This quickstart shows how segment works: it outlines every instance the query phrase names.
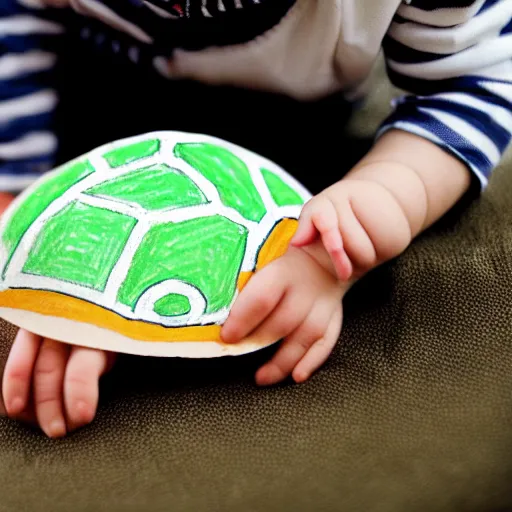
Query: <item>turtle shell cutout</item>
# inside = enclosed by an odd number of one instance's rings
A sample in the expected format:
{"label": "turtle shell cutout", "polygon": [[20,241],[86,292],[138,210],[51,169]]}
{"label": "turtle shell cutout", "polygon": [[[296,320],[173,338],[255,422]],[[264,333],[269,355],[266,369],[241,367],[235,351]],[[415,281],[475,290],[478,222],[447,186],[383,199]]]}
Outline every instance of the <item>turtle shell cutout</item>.
{"label": "turtle shell cutout", "polygon": [[274,163],[240,147],[209,136],[176,132],[158,132],[119,141],[97,149],[45,175],[14,201],[0,221],[0,316],[16,325],[64,342],[108,350],[145,355],[196,357],[213,357],[251,352],[269,344],[250,340],[234,345],[222,344],[220,330],[238,294],[256,271],[284,253],[295,231],[301,210],[311,194]]}

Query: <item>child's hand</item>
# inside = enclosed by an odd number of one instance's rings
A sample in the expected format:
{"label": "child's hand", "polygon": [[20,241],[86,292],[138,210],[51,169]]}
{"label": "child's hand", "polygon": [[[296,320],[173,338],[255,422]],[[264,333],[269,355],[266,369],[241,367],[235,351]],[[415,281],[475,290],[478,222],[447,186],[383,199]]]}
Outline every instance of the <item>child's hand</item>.
{"label": "child's hand", "polygon": [[38,424],[48,437],[62,437],[67,433],[91,422],[95,415],[98,402],[98,385],[100,377],[112,366],[116,355],[102,351],[71,346],[48,339],[44,339],[21,328],[18,333],[10,352],[4,372],[2,390],[7,415],[11,418]]}
{"label": "child's hand", "polygon": [[283,343],[271,361],[262,367],[256,374],[256,380],[259,385],[271,385],[279,382],[291,375],[296,382],[303,382],[326,361],[337,341],[342,323],[342,303],[343,287],[336,277],[317,260],[315,252],[291,247],[286,254],[261,270],[249,282],[243,290],[235,303],[228,319],[222,329],[223,340],[227,342],[236,342],[247,337],[268,342],[284,339]]}
{"label": "child's hand", "polygon": [[354,180],[343,180],[310,200],[303,210],[297,232],[286,254],[258,272],[241,292],[222,331],[224,342],[236,342],[244,338],[270,342],[285,339],[272,360],[258,371],[255,381],[262,386],[274,384],[290,376],[297,382],[305,381],[326,361],[337,341],[342,324],[342,297],[355,280],[380,263],[400,253],[410,242],[411,234],[408,222],[395,198],[385,187],[372,181]]}
{"label": "child's hand", "polygon": [[327,358],[336,341],[341,324],[341,297],[356,280],[376,266],[397,256],[404,251],[413,239],[450,209],[470,186],[470,170],[457,158],[423,138],[398,130],[391,130],[382,136],[364,159],[342,180],[309,201],[302,212],[298,230],[286,255],[270,264],[251,279],[240,295],[222,331],[225,341],[234,342],[246,337],[256,337],[268,342],[286,339],[272,361],[259,370],[256,381],[261,384],[276,383],[291,374],[296,381],[306,380]]}
{"label": "child's hand", "polygon": [[[32,423],[37,423],[49,437],[61,437],[67,433],[91,422],[95,415],[98,402],[98,385],[100,376],[111,368],[115,360],[115,354],[97,350],[71,346],[41,337],[21,329],[16,336],[5,367],[2,385],[2,393],[5,411],[0,407],[0,414],[7,414],[10,418]],[[0,215],[14,198],[10,194],[0,193]]]}
{"label": "child's hand", "polygon": [[303,248],[319,238],[328,253],[337,276],[342,281],[347,281],[353,278],[358,278],[381,263],[398,255],[407,247],[412,238],[411,228],[402,208],[392,193],[381,184],[375,181],[359,179],[346,179],[330,187],[307,203],[302,212],[298,229],[290,245]]}

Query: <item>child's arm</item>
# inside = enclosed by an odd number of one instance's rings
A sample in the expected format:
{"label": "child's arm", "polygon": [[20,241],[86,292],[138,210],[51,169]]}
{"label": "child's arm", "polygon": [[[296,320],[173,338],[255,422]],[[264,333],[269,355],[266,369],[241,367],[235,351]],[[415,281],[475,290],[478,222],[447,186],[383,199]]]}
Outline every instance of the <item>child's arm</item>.
{"label": "child's arm", "polygon": [[470,172],[463,163],[428,141],[409,133],[393,130],[383,135],[371,151],[343,180],[327,189],[317,196],[304,208],[298,230],[292,242],[297,247],[307,246],[320,237],[339,279],[345,281],[356,279],[376,266],[401,254],[416,236],[446,213],[461,197],[470,185]]}
{"label": "child's arm", "polygon": [[401,4],[383,42],[388,74],[395,86],[414,94],[397,99],[395,110],[383,124],[378,135],[392,129],[398,129],[415,134],[434,143],[465,163],[484,189],[492,171],[498,163],[512,136],[512,3],[507,0],[490,0],[459,2],[409,0]]}
{"label": "child's arm", "polygon": [[430,142],[405,132],[390,131],[381,138],[370,153],[343,179],[313,198],[304,208],[297,233],[287,254],[264,269],[248,283],[234,306],[222,334],[226,342],[234,342],[246,337],[268,341],[284,338],[284,342],[272,360],[258,371],[257,380],[260,385],[274,384],[291,374],[297,382],[304,381],[326,360],[337,341],[341,324],[341,299],[352,284],[363,275],[380,264],[397,256],[407,248],[412,239],[452,207],[470,185],[470,173],[463,163]]}

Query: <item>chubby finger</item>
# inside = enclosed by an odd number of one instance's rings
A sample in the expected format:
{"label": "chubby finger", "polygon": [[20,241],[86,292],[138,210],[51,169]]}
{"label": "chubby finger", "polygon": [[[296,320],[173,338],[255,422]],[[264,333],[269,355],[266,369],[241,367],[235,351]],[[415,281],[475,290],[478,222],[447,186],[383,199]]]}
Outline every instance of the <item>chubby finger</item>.
{"label": "chubby finger", "polygon": [[377,255],[373,244],[368,234],[356,216],[349,201],[348,200],[340,203],[338,210],[339,222],[339,227],[344,244],[344,248],[351,264],[360,269],[368,269],[374,267],[377,261]]}
{"label": "chubby finger", "polygon": [[33,385],[34,403],[37,420],[41,428],[48,437],[56,438],[66,435],[66,428],[63,404],[63,383],[66,364],[69,354],[69,346],[51,339],[45,339],[42,344],[35,364]]}
{"label": "chubby finger", "polygon": [[255,341],[266,343],[278,341],[284,338],[290,334],[302,324],[308,315],[312,305],[313,300],[308,294],[291,287],[287,292],[281,301],[269,316],[253,331],[249,333],[247,337]]}
{"label": "chubby finger", "polygon": [[315,197],[305,204],[300,215],[298,226],[296,231],[290,242],[291,245],[297,247],[302,247],[310,244],[318,238],[318,231],[313,221],[312,216],[317,209],[316,204],[319,198]]}
{"label": "chubby finger", "polygon": [[338,224],[336,222],[336,228],[321,233],[321,237],[322,243],[331,260],[336,272],[338,278],[342,281],[348,281],[352,275],[353,267],[351,262],[343,246],[343,242]]}
{"label": "chubby finger", "polygon": [[32,376],[35,364],[42,340],[42,338],[21,328],[17,334],[8,357],[4,373],[2,386],[4,402],[7,413],[9,417],[16,418],[26,409],[30,398],[32,386]]}
{"label": "chubby finger", "polygon": [[284,274],[284,270],[278,259],[256,274],[248,283],[237,298],[227,320],[222,327],[221,336],[223,341],[227,343],[238,342],[254,330],[276,307],[280,302],[288,289],[288,282]]}
{"label": "chubby finger", "polygon": [[[20,413],[15,416],[11,418],[34,427],[38,427],[38,424],[36,416],[32,397],[31,397],[26,407]],[[0,416],[6,416],[7,414],[5,407],[0,407]]]}
{"label": "chubby finger", "polygon": [[344,249],[343,248],[338,250],[328,251],[331,260],[335,269],[338,279],[344,282],[349,281],[353,274],[353,265]]}
{"label": "chubby finger", "polygon": [[302,359],[298,363],[292,372],[292,376],[295,382],[301,383],[309,379],[313,373],[319,369],[326,361],[334,348],[339,338],[342,322],[342,309],[341,304],[336,309],[332,316],[326,331],[322,337],[312,345]]}
{"label": "chubby finger", "polygon": [[69,429],[74,430],[92,422],[96,413],[99,396],[99,379],[108,370],[112,363],[113,354],[104,351],[79,347],[73,347],[67,366],[64,381],[64,400]]}
{"label": "chubby finger", "polygon": [[[33,426],[37,426],[37,419],[35,415],[34,406],[32,397],[30,397],[28,403],[24,409],[20,413],[16,414],[15,418],[16,420]],[[4,416],[8,416],[7,411],[3,402],[3,399],[0,399],[0,417]],[[14,419],[14,416],[11,417]]]}
{"label": "chubby finger", "polygon": [[342,237],[339,225],[339,218],[336,207],[329,197],[325,196],[318,196],[309,203],[303,212],[299,221],[299,226],[297,232],[290,243],[296,247],[302,247],[310,244],[320,236],[322,243],[332,262],[339,280],[345,281],[349,280],[352,275],[353,268],[350,260],[345,251]]}
{"label": "chubby finger", "polygon": [[313,344],[316,341],[323,336],[326,330],[332,313],[333,307],[332,302],[326,300],[322,301],[318,301],[311,310],[306,319],[295,331],[286,338],[277,352],[270,361],[260,368],[256,374],[256,383],[261,386],[267,386],[276,384],[290,376],[294,368],[304,356]]}
{"label": "chubby finger", "polygon": [[20,414],[16,416],[16,420],[30,425],[34,427],[38,427],[38,423],[36,415],[34,406],[33,397],[31,397],[26,407]]}
{"label": "chubby finger", "polygon": [[295,234],[291,241],[291,245],[297,247],[301,247],[311,243],[320,235],[324,244],[327,244],[326,249],[334,251],[342,249],[343,246],[338,226],[338,217],[335,206],[329,198],[325,196],[317,196],[307,203],[302,212],[299,221],[299,225]]}

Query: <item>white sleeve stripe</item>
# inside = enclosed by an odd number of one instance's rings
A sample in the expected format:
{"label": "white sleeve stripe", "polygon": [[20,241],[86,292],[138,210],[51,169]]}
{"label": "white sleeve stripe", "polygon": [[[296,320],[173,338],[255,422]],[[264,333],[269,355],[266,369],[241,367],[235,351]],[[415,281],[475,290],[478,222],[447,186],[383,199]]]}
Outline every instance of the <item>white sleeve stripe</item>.
{"label": "white sleeve stripe", "polygon": [[512,104],[512,83],[489,82],[485,81],[478,84],[484,89],[504,99]]}
{"label": "white sleeve stripe", "polygon": [[404,0],[401,5],[383,43],[389,74],[395,85],[416,95],[410,102],[404,101],[383,125],[382,131],[392,126],[399,127],[428,139],[450,151],[467,164],[485,187],[488,176],[500,160],[504,149],[511,140],[512,130],[512,0],[454,0],[448,1]]}
{"label": "white sleeve stripe", "polygon": [[410,64],[404,64],[391,60],[387,61],[391,69],[398,73],[414,78],[434,81],[453,78],[468,74],[483,67],[491,66],[504,60],[512,58],[512,34],[497,39],[491,40],[452,56],[430,62],[426,62]]}
{"label": "white sleeve stripe", "polygon": [[433,108],[428,108],[418,107],[418,110],[433,117],[457,133],[463,134],[463,136],[473,147],[477,148],[494,166],[498,163],[501,157],[501,153],[495,144],[486,135],[464,120],[447,112]]}
{"label": "white sleeve stripe", "polygon": [[445,141],[444,141],[433,133],[423,128],[419,125],[405,121],[397,121],[390,124],[384,124],[377,134],[377,139],[385,133],[393,128],[400,129],[407,132],[415,134],[440,146],[445,148],[457,156],[470,167],[480,182],[484,189],[488,184],[488,180],[478,167],[474,165],[469,161],[458,151],[454,148],[447,145]]}
{"label": "white sleeve stripe", "polygon": [[418,8],[403,4],[400,7],[397,12],[401,17],[423,24],[449,27],[466,22],[478,12],[484,4],[486,0],[477,0],[470,8],[464,9],[455,7],[441,8],[430,11],[426,11]]}
{"label": "white sleeve stripe", "polygon": [[15,141],[7,143],[0,143],[0,158],[8,160],[31,158],[47,154],[50,154],[56,150],[57,146],[57,138],[52,132],[34,132],[26,135]]}
{"label": "white sleeve stripe", "polygon": [[512,0],[504,0],[464,24],[448,28],[443,28],[418,25],[414,23],[393,23],[388,33],[395,40],[415,50],[443,55],[447,55],[464,50],[480,42],[499,35],[501,30],[507,25],[512,15]]}
{"label": "white sleeve stripe", "polygon": [[52,111],[56,107],[58,100],[56,92],[48,89],[39,91],[29,95],[0,102],[0,123],[6,123],[18,118],[28,116],[33,116]]}
{"label": "white sleeve stripe", "polygon": [[512,85],[512,59],[510,59],[494,65],[490,67],[486,67],[480,70],[477,75],[479,79],[485,80],[489,79],[490,80],[505,81],[509,82],[509,85]]}
{"label": "white sleeve stripe", "polygon": [[0,38],[11,35],[47,34],[59,34],[63,32],[63,27],[58,24],[29,15],[19,15],[5,18],[6,19],[0,19]]}
{"label": "white sleeve stripe", "polygon": [[[471,107],[487,114],[497,123],[501,125],[506,130],[512,134],[512,112],[505,108],[482,100],[472,95],[461,93],[444,93],[433,96],[433,99],[441,99],[452,102]],[[421,99],[429,99],[427,98],[418,97]]]}
{"label": "white sleeve stripe", "polygon": [[14,78],[28,73],[51,69],[56,63],[56,54],[40,51],[32,51],[21,54],[8,54],[0,58],[0,80],[5,80]]}

